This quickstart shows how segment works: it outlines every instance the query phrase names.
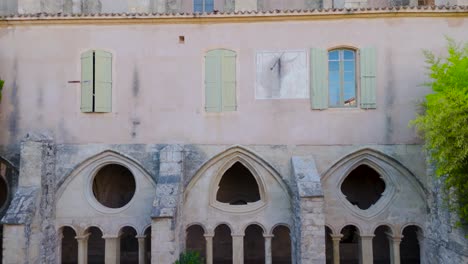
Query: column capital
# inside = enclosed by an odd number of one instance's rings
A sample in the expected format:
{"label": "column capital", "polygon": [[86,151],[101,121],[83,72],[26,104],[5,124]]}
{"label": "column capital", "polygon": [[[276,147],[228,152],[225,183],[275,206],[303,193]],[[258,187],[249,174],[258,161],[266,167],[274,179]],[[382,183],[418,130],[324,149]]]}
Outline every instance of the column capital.
{"label": "column capital", "polygon": [[371,240],[376,236],[372,234],[368,234],[366,235],[360,235],[360,238],[363,240]]}
{"label": "column capital", "polygon": [[242,238],[246,235],[242,234],[231,233],[231,236],[234,237],[242,237]]}
{"label": "column capital", "polygon": [[387,237],[390,242],[395,242],[393,243],[397,242],[400,243],[403,238],[403,236],[401,235],[394,235],[391,233],[385,233]]}
{"label": "column capital", "polygon": [[138,235],[136,236],[135,237],[135,238],[140,239],[145,239],[146,237],[146,235]]}
{"label": "column capital", "polygon": [[343,236],[343,234],[338,234],[334,235],[336,234],[332,234],[330,235],[333,241],[341,241],[341,240]]}
{"label": "column capital", "polygon": [[204,234],[204,237],[207,238],[213,238],[214,236],[214,234],[212,233],[211,233]]}
{"label": "column capital", "polygon": [[116,235],[103,235],[102,238],[105,239],[117,239],[120,237]]}
{"label": "column capital", "polygon": [[80,236],[75,236],[75,240],[76,239],[79,241],[83,240],[87,240],[89,238],[90,234],[91,233],[86,233],[88,234],[78,235]]}

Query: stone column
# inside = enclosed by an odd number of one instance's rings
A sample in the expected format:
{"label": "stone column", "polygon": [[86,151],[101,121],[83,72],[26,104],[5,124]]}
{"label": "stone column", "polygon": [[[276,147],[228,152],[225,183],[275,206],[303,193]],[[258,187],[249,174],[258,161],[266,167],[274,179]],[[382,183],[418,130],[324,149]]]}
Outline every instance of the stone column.
{"label": "stone column", "polygon": [[400,264],[400,245],[402,238],[401,236],[393,236],[392,234],[388,233],[387,232],[387,237],[389,242],[390,252],[390,263],[393,264]]}
{"label": "stone column", "polygon": [[145,262],[145,240],[146,236],[144,235],[140,236],[136,236],[136,237],[138,240],[138,263],[140,264],[144,264]]}
{"label": "stone column", "polygon": [[84,235],[74,237],[77,239],[78,243],[78,264],[87,264],[88,262],[87,258],[88,256],[87,247],[88,249],[88,239],[90,235],[89,233]]}
{"label": "stone column", "polygon": [[361,263],[364,264],[373,264],[373,257],[372,240],[374,236],[375,235],[363,235],[359,238],[361,238]]}
{"label": "stone column", "polygon": [[265,264],[272,264],[272,238],[275,236],[273,235],[264,235],[265,241]]}
{"label": "stone column", "polygon": [[244,234],[232,234],[233,244],[233,264],[243,264],[244,260],[243,243],[244,238]]}
{"label": "stone column", "polygon": [[119,264],[120,262],[120,238],[117,236],[102,236],[105,240],[105,264]]}
{"label": "stone column", "polygon": [[57,234],[57,245],[56,254],[57,254],[56,258],[56,262],[57,264],[61,264],[62,262],[61,258],[62,256],[62,241],[63,237],[64,237],[62,232],[61,232]]}
{"label": "stone column", "polygon": [[340,234],[338,235],[331,235],[332,240],[333,244],[333,264],[340,264],[340,242],[343,236],[344,235]]}
{"label": "stone column", "polygon": [[214,234],[205,234],[204,236],[206,240],[206,263],[209,264],[213,264],[213,240]]}

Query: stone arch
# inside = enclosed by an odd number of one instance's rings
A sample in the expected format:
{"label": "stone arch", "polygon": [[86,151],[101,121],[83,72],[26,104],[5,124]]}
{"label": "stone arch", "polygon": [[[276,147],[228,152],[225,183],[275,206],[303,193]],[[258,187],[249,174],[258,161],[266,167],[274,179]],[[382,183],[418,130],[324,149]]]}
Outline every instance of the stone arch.
{"label": "stone arch", "polygon": [[148,178],[156,189],[156,182],[149,172],[137,161],[132,158],[128,156],[113,150],[106,150],[101,152],[86,159],[73,168],[71,172],[60,180],[57,185],[56,197],[60,198],[67,185],[71,182],[71,180],[81,173],[84,169],[90,166],[99,166],[101,167],[107,164],[114,162],[118,164],[129,164],[147,178]]}
{"label": "stone arch", "polygon": [[193,187],[200,178],[210,167],[226,158],[229,160],[236,157],[241,158],[246,157],[251,159],[261,166],[266,169],[289,195],[292,198],[292,192],[288,186],[277,171],[266,161],[254,152],[246,148],[241,146],[236,145],[231,147],[213,156],[200,167],[192,178],[191,178],[186,186],[185,199],[187,194]]}
{"label": "stone arch", "polygon": [[192,226],[199,226],[203,229],[204,233],[208,233],[208,229],[205,226],[205,225],[199,222],[192,222],[194,223],[187,224],[185,228],[186,230]]}
{"label": "stone arch", "polygon": [[103,263],[105,258],[105,245],[104,234],[102,228],[95,226],[91,226],[86,229],[85,234],[89,234],[87,242],[87,254],[88,254],[87,258],[89,263]]}
{"label": "stone arch", "polygon": [[75,236],[79,235],[74,227],[68,225],[64,225],[58,229],[60,238],[60,243],[58,252],[61,263],[68,264],[74,264],[78,262],[78,243]]}
{"label": "stone arch", "polygon": [[119,230],[120,250],[120,257],[121,263],[138,263],[138,248],[137,231],[134,227],[130,226],[124,226]]}
{"label": "stone arch", "polygon": [[267,235],[268,230],[264,225],[260,223],[255,221],[256,222],[251,222],[247,224],[242,227],[242,233],[246,234],[245,233],[246,229],[250,226],[255,225],[259,226],[263,231],[263,234],[266,235]]}
{"label": "stone arch", "polygon": [[269,233],[265,233],[268,235],[269,235],[273,234],[273,230],[274,231],[276,227],[283,226],[289,229],[290,230],[292,230],[291,226],[289,224],[283,223],[279,223],[274,225],[269,229]]}
{"label": "stone arch", "polygon": [[346,263],[361,263],[361,256],[359,248],[359,243],[362,232],[357,225],[349,224],[342,228],[340,232],[343,236],[340,241],[340,260]]}
{"label": "stone arch", "polygon": [[410,222],[405,224],[401,227],[400,231],[400,235],[403,236],[403,233],[404,229],[410,226],[414,226],[417,227],[422,234],[423,235],[425,234],[425,230],[421,224],[414,222]]}
{"label": "stone arch", "polygon": [[273,236],[271,240],[271,247],[272,263],[291,264],[292,262],[292,245],[291,230],[288,225],[279,224],[274,227],[273,226],[271,234]]}
{"label": "stone arch", "polygon": [[191,224],[184,230],[186,231],[185,248],[187,251],[191,251],[198,252],[201,258],[206,259],[206,240],[204,236],[206,233],[204,227],[200,225],[196,224]]}
{"label": "stone arch", "polygon": [[408,169],[400,162],[394,158],[378,151],[370,148],[364,148],[351,153],[341,158],[337,161],[322,174],[323,175],[321,180],[324,181],[337,170],[342,167],[350,166],[362,163],[364,161],[370,161],[378,167],[382,167],[378,163],[384,163],[389,165],[398,170],[402,175],[406,175],[414,186],[418,193],[423,199],[426,195],[427,191],[421,181]]}
{"label": "stone arch", "polygon": [[120,224],[122,225],[118,226],[117,231],[117,236],[121,236],[124,229],[126,228],[130,228],[134,230],[137,237],[138,233],[139,235],[138,230],[140,230],[133,225],[129,223],[124,223],[126,224]]}
{"label": "stone arch", "polygon": [[[389,156],[373,149],[366,148],[351,153],[340,159],[336,162],[324,172],[321,178],[322,185],[327,189],[333,188],[341,191],[334,193],[325,190],[325,201],[332,199],[338,201],[352,213],[359,218],[372,219],[391,206],[393,201],[401,196],[401,189],[407,189],[403,194],[408,195],[416,195],[421,203],[421,207],[427,209],[426,192],[425,188],[415,175],[404,166],[400,162]],[[385,183],[384,190],[371,206],[367,208],[359,208],[350,201],[342,191],[342,186],[344,182],[356,169],[367,167],[378,174],[377,176]],[[401,182],[402,179],[407,182],[403,186]],[[411,192],[407,191],[411,188]]]}
{"label": "stone arch", "polygon": [[379,225],[374,229],[372,233],[374,236],[372,240],[373,257],[374,263],[391,263],[392,246],[394,246],[390,242],[390,237],[388,236],[392,236],[393,232],[392,228],[388,225]]}
{"label": "stone arch", "polygon": [[264,227],[257,224],[251,224],[246,227],[244,231],[243,244],[244,248],[243,252],[244,258],[244,262],[242,263],[248,264],[265,263],[265,231]]}
{"label": "stone arch", "polygon": [[421,251],[421,246],[424,235],[423,230],[419,225],[415,224],[406,224],[402,229],[402,239],[400,245],[400,255],[401,263],[420,263],[423,255]]}
{"label": "stone arch", "polygon": [[214,231],[213,244],[213,263],[232,263],[233,257],[232,247],[233,243],[232,234],[232,229],[226,224],[220,224],[215,227]]}
{"label": "stone arch", "polygon": [[374,234],[377,228],[384,226],[388,227],[388,228],[392,235],[393,235],[397,234],[396,229],[396,227],[388,222],[376,222],[370,230],[372,231],[370,233]]}
{"label": "stone arch", "polygon": [[340,231],[341,232],[336,234],[340,234],[344,228],[348,226],[352,226],[356,227],[358,232],[360,233],[358,234],[363,234],[364,232],[362,227],[358,224],[354,222],[345,222],[347,223],[343,225],[338,229],[336,229]]}

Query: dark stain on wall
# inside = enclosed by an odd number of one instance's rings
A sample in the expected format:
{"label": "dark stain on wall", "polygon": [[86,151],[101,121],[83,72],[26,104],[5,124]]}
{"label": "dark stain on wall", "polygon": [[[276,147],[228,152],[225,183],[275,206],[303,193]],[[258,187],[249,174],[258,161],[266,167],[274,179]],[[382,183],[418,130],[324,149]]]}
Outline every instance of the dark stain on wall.
{"label": "dark stain on wall", "polygon": [[132,92],[134,97],[138,97],[140,90],[140,81],[137,67],[135,66],[134,68],[132,82]]}
{"label": "dark stain on wall", "polygon": [[391,143],[393,136],[393,118],[392,113],[394,101],[395,94],[395,87],[394,89],[395,81],[394,83],[395,75],[393,69],[393,64],[392,59],[393,55],[391,49],[386,49],[386,60],[387,70],[386,75],[388,79],[387,84],[385,88],[385,103],[384,107],[385,111],[385,132],[384,143],[389,144]]}
{"label": "dark stain on wall", "polygon": [[12,79],[11,86],[6,89],[11,89],[10,98],[10,102],[12,107],[12,111],[9,115],[9,128],[10,138],[12,142],[13,141],[18,138],[18,126],[20,115],[20,111],[18,93],[19,87],[17,83],[18,76],[18,62],[16,57],[14,60]]}
{"label": "dark stain on wall", "polygon": [[136,138],[137,134],[137,129],[138,127],[141,123],[139,119],[140,118],[132,118],[131,121],[132,129],[131,134],[132,138]]}
{"label": "dark stain on wall", "polygon": [[43,111],[44,101],[44,92],[43,87],[44,86],[40,85],[38,87],[38,92],[36,101],[37,107],[37,111],[38,117],[37,117],[40,122],[43,120],[43,114],[42,116]]}

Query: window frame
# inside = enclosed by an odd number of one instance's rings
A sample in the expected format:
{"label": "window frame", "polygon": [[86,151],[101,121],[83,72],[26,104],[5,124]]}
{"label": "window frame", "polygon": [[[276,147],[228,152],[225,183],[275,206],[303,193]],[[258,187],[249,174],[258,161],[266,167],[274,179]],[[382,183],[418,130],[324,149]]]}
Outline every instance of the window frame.
{"label": "window frame", "polygon": [[[328,108],[339,109],[360,109],[360,95],[359,97],[360,89],[360,61],[359,57],[360,53],[358,48],[351,46],[337,46],[327,50],[327,92],[328,96],[327,100]],[[346,106],[344,98],[344,51],[352,51],[354,54],[354,82],[355,98],[355,102],[356,102],[354,106]],[[340,85],[339,89],[340,97],[340,105],[333,105],[330,100],[330,64],[329,54],[334,51],[340,51],[338,60],[339,64]]]}

